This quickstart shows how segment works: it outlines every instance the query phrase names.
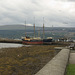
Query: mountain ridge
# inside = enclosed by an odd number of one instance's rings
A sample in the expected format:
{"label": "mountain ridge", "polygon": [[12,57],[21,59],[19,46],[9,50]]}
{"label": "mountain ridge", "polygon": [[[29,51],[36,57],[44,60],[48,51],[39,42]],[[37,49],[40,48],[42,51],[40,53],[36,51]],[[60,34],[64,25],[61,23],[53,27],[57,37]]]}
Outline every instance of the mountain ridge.
{"label": "mountain ridge", "polygon": [[[0,26],[0,30],[25,30],[25,26],[23,25],[2,25],[4,26]],[[33,26],[26,26],[27,29],[33,29]]]}

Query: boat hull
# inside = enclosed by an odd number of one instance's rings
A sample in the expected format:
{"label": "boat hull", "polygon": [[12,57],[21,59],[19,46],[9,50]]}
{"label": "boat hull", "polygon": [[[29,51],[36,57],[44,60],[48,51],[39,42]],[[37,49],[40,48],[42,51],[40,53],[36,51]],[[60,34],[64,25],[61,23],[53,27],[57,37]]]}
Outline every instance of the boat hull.
{"label": "boat hull", "polygon": [[43,43],[44,45],[48,45],[52,44],[52,39],[43,39]]}
{"label": "boat hull", "polygon": [[22,41],[23,44],[30,45],[42,45],[43,43],[43,41]]}
{"label": "boat hull", "polygon": [[44,45],[51,44],[52,43],[52,39],[45,39],[41,40],[23,40],[22,43],[26,45],[41,45],[46,44]]}

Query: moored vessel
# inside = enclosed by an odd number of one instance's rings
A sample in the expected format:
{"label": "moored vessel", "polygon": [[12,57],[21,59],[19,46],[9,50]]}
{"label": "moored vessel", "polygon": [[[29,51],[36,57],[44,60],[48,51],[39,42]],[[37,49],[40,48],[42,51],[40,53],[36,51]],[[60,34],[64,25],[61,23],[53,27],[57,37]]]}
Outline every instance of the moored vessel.
{"label": "moored vessel", "polygon": [[43,39],[39,37],[35,37],[35,22],[34,25],[34,37],[32,38],[27,36],[26,33],[26,20],[25,23],[25,37],[22,37],[22,43],[28,45],[38,45],[47,44],[51,44],[52,43],[52,39],[54,38],[50,37],[45,38],[44,25],[44,17],[43,19]]}
{"label": "moored vessel", "polygon": [[26,20],[25,23],[25,37],[22,37],[22,43],[28,45],[39,45],[43,44],[43,40],[39,37],[35,37],[35,22],[34,25],[34,38],[28,37],[27,38],[26,31]]}
{"label": "moored vessel", "polygon": [[39,45],[43,44],[43,40],[36,38],[36,39],[28,37],[23,38],[25,39],[21,39],[24,41],[21,43],[28,45]]}
{"label": "moored vessel", "polygon": [[52,37],[48,37],[45,39],[43,39],[43,44],[46,44],[44,45],[48,44],[52,44],[53,37],[52,39]]}
{"label": "moored vessel", "polygon": [[45,44],[51,44],[52,43],[52,39],[54,38],[50,37],[45,38],[45,34],[44,23],[44,16],[43,19],[43,44],[47,45]]}

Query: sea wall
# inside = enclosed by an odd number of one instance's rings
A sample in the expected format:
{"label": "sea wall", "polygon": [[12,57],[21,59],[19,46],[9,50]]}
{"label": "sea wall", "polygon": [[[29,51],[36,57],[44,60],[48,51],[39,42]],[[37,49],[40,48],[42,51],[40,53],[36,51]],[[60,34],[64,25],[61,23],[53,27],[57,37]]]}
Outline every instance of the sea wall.
{"label": "sea wall", "polygon": [[70,51],[69,49],[62,49],[54,58],[43,67],[40,71],[35,74],[36,75],[64,75],[65,73],[66,67],[68,62]]}
{"label": "sea wall", "polygon": [[18,40],[10,39],[3,38],[5,39],[1,38],[0,39],[0,43],[17,43],[21,44],[22,42],[22,40]]}

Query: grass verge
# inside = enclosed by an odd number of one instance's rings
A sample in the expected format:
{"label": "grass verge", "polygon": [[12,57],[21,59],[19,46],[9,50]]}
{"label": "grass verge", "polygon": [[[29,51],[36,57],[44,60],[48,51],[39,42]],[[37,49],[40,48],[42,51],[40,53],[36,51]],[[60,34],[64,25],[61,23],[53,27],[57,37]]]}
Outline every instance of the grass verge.
{"label": "grass verge", "polygon": [[67,74],[65,75],[75,75],[75,64],[69,64],[67,68]]}

